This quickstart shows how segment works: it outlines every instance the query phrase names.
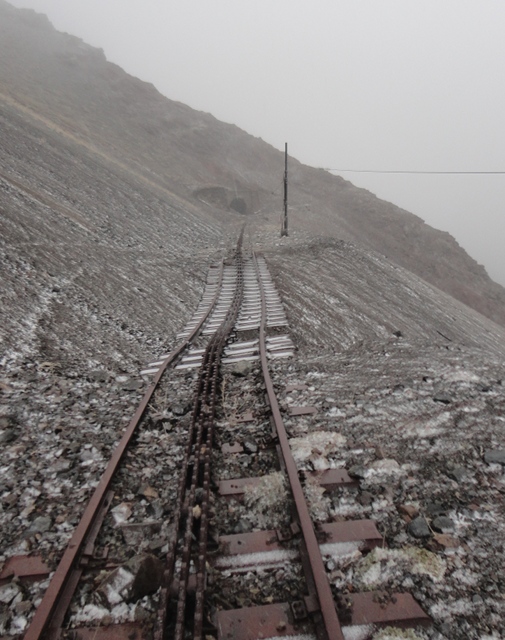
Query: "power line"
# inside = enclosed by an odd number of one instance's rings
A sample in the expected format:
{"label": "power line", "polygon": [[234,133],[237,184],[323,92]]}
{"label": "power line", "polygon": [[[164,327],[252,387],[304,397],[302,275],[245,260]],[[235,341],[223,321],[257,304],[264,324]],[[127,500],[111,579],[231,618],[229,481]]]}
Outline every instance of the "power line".
{"label": "power line", "polygon": [[327,169],[328,172],[337,173],[343,173],[347,172],[358,173],[389,174],[401,174],[424,175],[505,175],[505,171],[426,171],[404,170],[384,170],[362,169]]}

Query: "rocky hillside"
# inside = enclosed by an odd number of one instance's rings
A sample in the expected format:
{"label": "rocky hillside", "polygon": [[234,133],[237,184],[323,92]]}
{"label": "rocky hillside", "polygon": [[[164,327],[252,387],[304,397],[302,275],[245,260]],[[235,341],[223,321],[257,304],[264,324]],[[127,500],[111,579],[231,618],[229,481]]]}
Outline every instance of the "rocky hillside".
{"label": "rocky hillside", "polygon": [[[505,293],[448,235],[436,231],[409,214],[330,174],[292,162],[292,234],[280,241],[278,234],[283,158],[275,149],[235,128],[164,98],[151,86],[134,79],[76,38],[56,32],[46,19],[30,11],[19,11],[0,1],[0,572],[10,556],[40,551],[53,569],[104,467],[150,380],[139,371],[174,344],[176,334],[197,307],[209,265],[228,253],[246,220],[245,249],[262,248],[286,310],[296,355],[273,365],[275,387],[282,391],[288,382],[305,384],[307,390],[295,402],[317,406],[318,414],[288,427],[344,434],[349,449],[338,465],[361,467],[363,479],[359,493],[323,505],[337,520],[350,515],[375,519],[391,550],[372,557],[377,589],[410,591],[434,620],[433,628],[408,637],[431,640],[505,637],[504,579],[505,491],[505,329],[489,318],[505,324]],[[29,591],[16,585],[0,597],[0,637],[20,639],[47,584],[42,581]],[[435,554],[437,572],[418,575],[401,564],[397,550],[407,542],[414,554]],[[443,516],[451,534],[412,535],[404,510],[426,523]],[[166,397],[167,407],[180,403],[180,396]],[[334,577],[344,584],[349,576],[338,570]],[[190,395],[190,381],[181,390]]]}
{"label": "rocky hillside", "polygon": [[[236,127],[218,121],[211,116],[165,98],[151,85],[130,76],[115,65],[107,62],[102,51],[90,47],[77,38],[57,32],[45,17],[28,10],[16,10],[4,0],[0,0],[0,104],[64,137],[96,162],[104,161],[164,198],[217,223],[232,223],[234,218],[246,214],[258,230],[277,231],[281,201],[282,154],[261,140],[250,136]],[[384,201],[342,179],[292,160],[290,167],[290,224],[296,237],[307,239],[315,235],[348,240],[380,253],[501,324],[505,324],[505,290],[490,280],[484,269],[465,253],[449,234],[434,230],[417,217]],[[34,152],[46,148],[43,135],[33,148]]]}

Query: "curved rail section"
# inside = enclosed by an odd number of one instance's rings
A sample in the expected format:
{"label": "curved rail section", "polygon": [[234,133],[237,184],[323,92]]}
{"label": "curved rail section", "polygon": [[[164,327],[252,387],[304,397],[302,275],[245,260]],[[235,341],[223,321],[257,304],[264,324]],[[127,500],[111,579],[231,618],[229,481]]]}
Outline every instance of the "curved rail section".
{"label": "curved rail section", "polygon": [[112,499],[109,490],[112,480],[131,441],[133,436],[166,369],[175,363],[199,333],[216,305],[223,278],[224,267],[221,261],[217,276],[213,273],[211,278],[218,281],[213,284],[211,293],[207,289],[206,308],[198,310],[198,318],[185,337],[182,343],[159,362],[154,377],[113,454],[72,536],[30,625],[25,636],[25,640],[38,640],[43,637],[50,640],[59,636],[62,623],[82,573],[81,565],[84,558],[93,554],[93,546]]}

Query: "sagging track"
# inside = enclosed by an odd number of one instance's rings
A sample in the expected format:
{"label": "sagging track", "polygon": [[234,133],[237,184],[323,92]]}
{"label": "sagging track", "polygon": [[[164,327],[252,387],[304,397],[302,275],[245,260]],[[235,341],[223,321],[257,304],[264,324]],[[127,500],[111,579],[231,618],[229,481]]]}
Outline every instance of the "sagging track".
{"label": "sagging track", "polygon": [[[286,336],[267,335],[267,325],[274,329],[285,324],[263,259],[255,256],[246,263],[243,256],[241,234],[232,257],[215,270],[212,288],[207,294],[203,310],[187,328],[180,346],[146,371],[156,375],[114,454],[63,556],[25,637],[30,640],[71,636],[65,628],[65,615],[89,558],[93,558],[94,544],[112,500],[111,483],[137,429],[149,407],[156,389],[170,366],[200,366],[178,483],[176,502],[171,514],[173,534],[164,561],[164,571],[152,626],[109,625],[95,629],[73,629],[74,638],[152,638],[159,640],[207,639],[216,637],[220,640],[253,640],[296,635],[331,640],[346,637],[342,627],[363,626],[367,624],[397,624],[403,626],[429,623],[428,619],[409,594],[396,594],[390,598],[389,607],[369,593],[360,598],[341,598],[332,591],[321,552],[321,544],[329,540],[334,544],[358,541],[367,549],[383,542],[371,521],[328,524],[325,528],[314,526],[304,492],[304,480],[293,458],[279,403],[270,377],[267,355],[279,348],[290,355],[289,340]],[[278,466],[285,477],[292,506],[290,532],[258,531],[236,535],[209,535],[216,484],[212,479],[212,466],[215,443],[222,355],[238,327],[249,333],[259,331],[257,338],[228,345],[228,361],[259,356],[267,400],[264,411],[272,420],[272,445],[279,451]],[[302,567],[304,578],[297,597],[289,602],[274,602],[270,605],[215,611],[207,606],[209,565],[218,566],[226,544],[228,556],[250,550],[267,552],[287,544]],[[319,479],[325,490],[353,483],[343,469]],[[188,356],[187,351],[195,339],[205,333],[205,322],[211,336],[204,349],[196,349]],[[261,478],[233,479],[234,486],[253,484]],[[234,495],[240,499],[240,489]]]}

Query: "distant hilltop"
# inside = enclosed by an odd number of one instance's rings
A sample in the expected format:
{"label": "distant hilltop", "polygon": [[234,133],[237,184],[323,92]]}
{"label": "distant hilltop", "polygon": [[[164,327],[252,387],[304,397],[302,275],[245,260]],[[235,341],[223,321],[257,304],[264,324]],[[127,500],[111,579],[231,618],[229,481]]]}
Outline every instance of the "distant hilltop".
{"label": "distant hilltop", "polygon": [[[39,119],[86,148],[127,168],[152,186],[223,224],[235,221],[238,216],[250,216],[258,230],[276,229],[281,208],[282,152],[236,127],[163,96],[151,85],[129,75],[116,65],[107,61],[102,51],[86,45],[78,38],[56,31],[46,17],[29,10],[15,9],[4,0],[0,0],[0,104],[8,104]],[[290,226],[308,240],[322,237],[346,240],[383,255],[498,323],[505,325],[505,289],[490,279],[484,268],[468,255],[449,234],[433,229],[418,217],[324,170],[303,165],[290,158]]]}

